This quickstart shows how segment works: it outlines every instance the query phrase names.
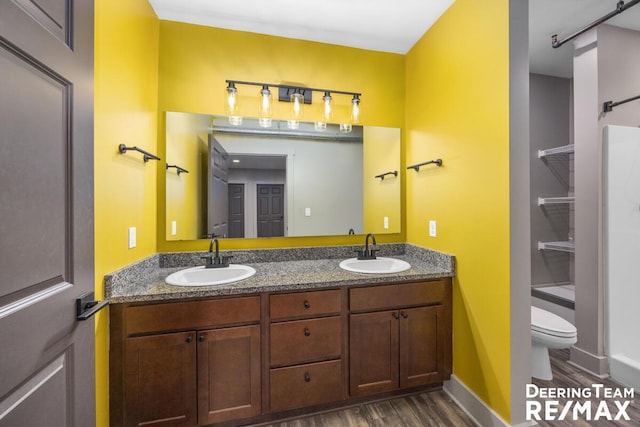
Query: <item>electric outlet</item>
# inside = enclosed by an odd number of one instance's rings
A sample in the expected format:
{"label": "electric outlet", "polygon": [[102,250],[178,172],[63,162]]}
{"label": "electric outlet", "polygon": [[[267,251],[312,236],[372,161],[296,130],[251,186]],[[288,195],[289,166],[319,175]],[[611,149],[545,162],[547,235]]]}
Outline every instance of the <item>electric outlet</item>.
{"label": "electric outlet", "polygon": [[435,237],[437,236],[436,221],[434,220],[430,220],[429,223],[429,236],[431,237]]}
{"label": "electric outlet", "polygon": [[385,216],[383,219],[383,225],[384,229],[388,229],[389,227],[389,218]]}
{"label": "electric outlet", "polygon": [[177,221],[173,220],[171,223],[171,235],[174,236],[177,234]]}
{"label": "electric outlet", "polygon": [[129,249],[137,247],[136,246],[136,227],[130,227],[128,230],[128,247]]}
{"label": "electric outlet", "polygon": [[304,213],[306,217],[310,217],[311,215],[311,208],[307,207],[307,209],[306,207]]}

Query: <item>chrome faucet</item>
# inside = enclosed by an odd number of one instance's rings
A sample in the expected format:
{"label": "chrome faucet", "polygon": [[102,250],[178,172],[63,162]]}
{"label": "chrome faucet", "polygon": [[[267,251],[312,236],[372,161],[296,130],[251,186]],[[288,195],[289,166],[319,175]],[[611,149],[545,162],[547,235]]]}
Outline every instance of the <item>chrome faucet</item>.
{"label": "chrome faucet", "polygon": [[[233,256],[220,256],[219,251],[219,245],[218,236],[212,233],[208,253],[210,254],[201,258],[205,259],[205,268],[220,268],[229,267],[229,260]],[[215,246],[215,252],[213,251]]]}
{"label": "chrome faucet", "polygon": [[365,246],[363,250],[356,251],[358,254],[357,258],[360,260],[367,260],[376,259],[376,252],[378,252],[378,249],[369,248],[369,239],[371,239],[372,245],[377,245],[375,237],[373,233],[367,233],[365,240]]}

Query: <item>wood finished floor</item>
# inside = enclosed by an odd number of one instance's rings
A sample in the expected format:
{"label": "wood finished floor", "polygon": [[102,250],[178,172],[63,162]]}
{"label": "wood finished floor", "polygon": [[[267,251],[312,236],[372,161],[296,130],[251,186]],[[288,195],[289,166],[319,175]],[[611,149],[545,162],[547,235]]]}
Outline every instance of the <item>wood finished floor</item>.
{"label": "wood finished floor", "polygon": [[[449,397],[443,390],[366,404],[307,417],[275,423],[264,427],[432,427],[456,427],[475,426],[471,420]],[[621,387],[609,379],[600,379],[568,364],[569,353],[568,349],[550,351],[554,378],[551,382],[538,380],[533,381],[538,387],[589,387],[593,384],[602,384],[606,387]],[[634,402],[626,409],[631,421],[595,421],[575,420],[567,421],[537,421],[541,427],[562,427],[566,426],[581,427],[640,426],[640,397],[636,394]],[[611,412],[614,416],[618,412],[614,402],[607,400]],[[595,405],[600,403],[596,400]]]}
{"label": "wood finished floor", "polygon": [[424,426],[428,427],[475,426],[471,420],[449,397],[444,391],[440,390],[384,401],[380,401],[316,415],[272,424],[266,427],[418,427]]}

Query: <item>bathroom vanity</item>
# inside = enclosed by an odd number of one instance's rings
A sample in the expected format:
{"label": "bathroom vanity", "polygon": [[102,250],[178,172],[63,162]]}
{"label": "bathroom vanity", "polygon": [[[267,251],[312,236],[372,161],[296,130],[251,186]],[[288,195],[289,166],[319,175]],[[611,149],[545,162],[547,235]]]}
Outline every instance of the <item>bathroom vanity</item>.
{"label": "bathroom vanity", "polygon": [[258,270],[255,276],[242,282],[203,289],[166,287],[160,280],[176,268],[158,267],[146,267],[146,282],[127,273],[117,280],[138,282],[138,289],[113,292],[110,313],[110,417],[112,426],[160,425],[185,426],[218,424],[242,425],[279,419],[383,397],[440,387],[451,374],[451,294],[452,258],[449,268],[412,255],[402,254],[413,266],[407,272],[391,275],[369,275],[345,272],[335,267],[340,259],[290,260],[251,264]]}

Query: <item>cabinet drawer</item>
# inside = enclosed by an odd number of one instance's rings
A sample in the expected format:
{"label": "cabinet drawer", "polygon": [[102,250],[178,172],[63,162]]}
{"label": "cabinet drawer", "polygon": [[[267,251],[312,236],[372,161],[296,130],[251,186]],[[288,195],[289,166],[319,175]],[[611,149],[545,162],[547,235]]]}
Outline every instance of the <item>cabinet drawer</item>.
{"label": "cabinet drawer", "polygon": [[447,286],[448,280],[438,280],[426,282],[389,285],[350,289],[350,311],[366,311],[399,307],[426,305],[445,302],[447,295],[448,288]]}
{"label": "cabinet drawer", "polygon": [[340,360],[323,362],[271,370],[270,378],[271,388],[270,392],[271,400],[271,411],[277,411],[296,408],[341,400],[342,392],[342,364]]}
{"label": "cabinet drawer", "polygon": [[250,297],[165,303],[126,307],[126,334],[129,335],[160,331],[203,328],[242,323],[258,322],[260,318],[260,303],[258,295]]}
{"label": "cabinet drawer", "polygon": [[341,310],[341,299],[339,290],[324,290],[322,291],[302,292],[298,293],[278,294],[270,296],[270,316],[272,320],[296,317],[327,314],[338,314]]}
{"label": "cabinet drawer", "polygon": [[329,317],[313,319],[275,323],[270,326],[271,352],[271,366],[286,365],[324,359],[341,356],[341,317]]}

